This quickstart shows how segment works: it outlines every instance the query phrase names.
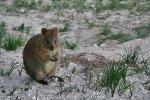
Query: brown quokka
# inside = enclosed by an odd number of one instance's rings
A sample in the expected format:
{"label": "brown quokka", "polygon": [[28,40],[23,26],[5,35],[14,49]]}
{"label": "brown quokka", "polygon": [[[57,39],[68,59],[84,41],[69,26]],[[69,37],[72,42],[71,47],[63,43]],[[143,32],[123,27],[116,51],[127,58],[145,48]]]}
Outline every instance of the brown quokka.
{"label": "brown quokka", "polygon": [[41,34],[36,35],[29,40],[26,45],[23,51],[23,60],[24,68],[27,74],[33,78],[35,80],[42,84],[47,84],[47,81],[44,81],[44,77],[47,75],[58,77],[55,75],[58,69],[58,65],[60,61],[61,45],[59,39],[59,31],[57,27],[55,28],[50,29],[42,28],[41,30]]}

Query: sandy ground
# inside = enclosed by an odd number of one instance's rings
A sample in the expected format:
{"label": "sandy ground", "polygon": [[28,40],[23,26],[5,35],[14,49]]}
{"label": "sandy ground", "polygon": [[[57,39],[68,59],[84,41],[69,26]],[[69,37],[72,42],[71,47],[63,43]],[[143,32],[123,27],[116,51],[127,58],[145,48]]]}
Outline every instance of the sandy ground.
{"label": "sandy ground", "polygon": [[[140,44],[145,59],[146,58],[150,57],[150,37],[136,39],[119,44],[115,41],[103,43],[102,45],[98,46],[96,43],[95,39],[92,38],[94,35],[99,33],[99,30],[104,23],[108,23],[110,25],[113,32],[120,32],[127,34],[132,34],[134,33],[133,29],[148,23],[150,23],[150,11],[142,14],[137,13],[135,14],[131,14],[126,10],[112,11],[107,17],[107,12],[100,13],[98,16],[89,11],[82,14],[78,14],[74,9],[72,10],[64,10],[60,16],[54,12],[44,12],[30,11],[26,14],[18,16],[13,15],[6,13],[0,13],[0,22],[5,21],[7,26],[7,30],[9,34],[14,35],[23,34],[12,30],[12,28],[18,26],[23,23],[27,26],[30,26],[31,28],[30,34],[27,35],[27,40],[36,34],[39,34],[42,27],[51,28],[49,27],[57,26],[61,28],[64,27],[64,23],[71,22],[69,29],[65,35],[61,35],[63,33],[60,33],[60,37],[61,41],[63,41],[64,37],[72,41],[77,41],[78,47],[74,50],[69,50],[65,48],[62,49],[62,58],[63,58],[69,55],[77,55],[81,53],[86,53],[85,58],[89,60],[97,59],[96,56],[90,55],[93,54],[99,55],[103,65],[106,60],[120,59],[120,56],[117,54],[124,54],[125,52],[124,48],[133,48]],[[150,100],[150,93],[142,84],[150,80],[150,76],[146,75],[145,73],[141,73],[130,76],[127,77],[127,81],[135,87],[131,96],[129,89],[121,95],[115,93],[114,97],[111,97],[109,92],[104,89],[100,91],[96,90],[92,87],[98,75],[102,75],[101,68],[94,67],[90,73],[92,73],[92,77],[89,83],[87,76],[89,73],[83,72],[86,67],[71,60],[67,65],[60,64],[60,69],[59,67],[58,75],[63,78],[65,82],[61,84],[56,80],[52,81],[47,78],[49,85],[45,86],[41,85],[37,83],[28,76],[23,70],[21,71],[22,63],[22,52],[24,45],[15,51],[7,51],[3,49],[0,49],[0,66],[4,69],[9,69],[10,65],[13,60],[19,62],[19,67],[14,70],[9,77],[0,76],[0,100],[9,100],[7,99],[15,100],[16,97],[20,100]],[[96,26],[91,29],[87,27],[87,23],[85,22],[85,18],[94,22]],[[98,70],[100,72],[95,72],[94,70]],[[21,75],[18,74],[22,71]],[[49,0],[45,0],[46,3]],[[103,17],[105,19],[99,19]]]}

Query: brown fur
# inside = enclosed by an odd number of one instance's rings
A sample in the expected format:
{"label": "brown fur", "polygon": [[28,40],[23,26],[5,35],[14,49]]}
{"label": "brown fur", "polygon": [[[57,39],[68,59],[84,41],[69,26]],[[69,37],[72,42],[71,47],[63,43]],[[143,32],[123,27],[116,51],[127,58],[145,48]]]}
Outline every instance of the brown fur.
{"label": "brown fur", "polygon": [[41,34],[36,35],[29,40],[25,47],[23,51],[23,60],[24,68],[27,74],[31,76],[31,77],[37,81],[42,81],[46,74],[51,75],[55,75],[57,70],[57,66],[59,63],[60,59],[61,47],[58,36],[58,28],[49,29],[43,28],[41,30]]}

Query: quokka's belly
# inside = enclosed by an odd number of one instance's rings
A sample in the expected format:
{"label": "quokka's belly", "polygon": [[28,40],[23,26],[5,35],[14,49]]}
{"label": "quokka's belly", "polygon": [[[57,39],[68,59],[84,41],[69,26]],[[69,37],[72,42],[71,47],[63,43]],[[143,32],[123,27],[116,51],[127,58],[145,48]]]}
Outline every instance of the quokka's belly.
{"label": "quokka's belly", "polygon": [[48,73],[52,70],[55,69],[55,62],[52,62],[50,61],[46,63],[45,66],[45,72]]}

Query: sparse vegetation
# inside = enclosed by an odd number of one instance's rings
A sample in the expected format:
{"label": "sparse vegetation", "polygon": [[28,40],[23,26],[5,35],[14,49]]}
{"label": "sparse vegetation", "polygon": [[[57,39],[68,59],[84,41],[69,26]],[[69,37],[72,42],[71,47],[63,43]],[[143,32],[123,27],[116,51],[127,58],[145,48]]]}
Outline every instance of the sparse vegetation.
{"label": "sparse vegetation", "polygon": [[110,9],[116,10],[114,9],[118,8],[119,4],[119,0],[111,0],[110,7]]}
{"label": "sparse vegetation", "polygon": [[137,34],[137,38],[144,38],[150,35],[150,23],[146,24],[140,27],[135,28],[135,33]]}
{"label": "sparse vegetation", "polygon": [[[0,0],[0,79],[4,84],[1,88],[0,92],[0,97],[12,100],[29,99],[61,99],[65,100],[74,98],[83,100],[88,99],[94,100],[105,99],[105,100],[112,99],[116,100],[117,99],[147,99],[148,93],[150,90],[150,83],[149,79],[150,71],[150,57],[148,58],[149,49],[150,27],[149,19],[150,9],[150,0]],[[10,60],[15,58],[16,60],[21,55],[25,41],[24,36],[29,40],[33,35],[40,34],[41,28],[49,28],[54,26],[52,25],[59,27],[60,36],[60,40],[62,44],[62,49],[61,60],[58,75],[64,79],[64,82],[59,83],[59,79],[45,77],[44,79],[48,82],[49,86],[42,86],[28,77],[20,68],[23,62],[21,58],[21,63],[14,61],[10,64]],[[11,82],[12,80],[11,89],[5,89],[5,79]],[[126,48],[123,52],[123,46],[134,46]],[[118,52],[118,57],[113,53]],[[16,24],[25,21],[27,23]],[[25,24],[32,25],[30,27]],[[135,46],[136,44],[141,46]],[[90,38],[94,36],[94,38]],[[110,60],[115,59],[117,60]]]}
{"label": "sparse vegetation", "polygon": [[74,1],[73,6],[78,12],[82,12],[83,14],[83,10],[84,12],[87,7],[85,4],[86,1],[84,0],[74,0],[73,3]]}
{"label": "sparse vegetation", "polygon": [[133,1],[128,0],[128,9],[130,12],[131,14],[134,10],[138,10],[136,9],[135,9],[138,5],[139,4],[138,0],[131,0]]}
{"label": "sparse vegetation", "polygon": [[93,71],[93,67],[91,63],[90,65],[87,61],[87,64],[84,69],[84,72],[86,77],[85,78],[86,84],[89,88],[93,88],[92,87],[93,80],[92,80],[94,76]]}
{"label": "sparse vegetation", "polygon": [[0,2],[0,10],[1,12],[5,10],[5,6],[6,6],[2,0]]}
{"label": "sparse vegetation", "polygon": [[148,90],[149,92],[150,90],[150,80],[149,80],[144,83],[143,84],[144,88]]}
{"label": "sparse vegetation", "polygon": [[96,0],[95,6],[94,7],[94,11],[97,13],[103,12],[102,11],[107,9],[108,8],[107,5],[103,5],[102,0]]}
{"label": "sparse vegetation", "polygon": [[1,22],[0,25],[0,47],[2,44],[2,40],[6,33],[6,26],[5,22]]}
{"label": "sparse vegetation", "polygon": [[123,58],[124,63],[128,65],[135,66],[137,66],[140,59],[139,58],[141,51],[141,50],[140,46],[138,46],[135,48],[130,50],[126,49],[125,50],[125,55],[122,56]]}
{"label": "sparse vegetation", "polygon": [[29,34],[30,30],[30,27],[26,27],[23,22],[19,27],[14,27],[13,30],[16,31],[20,31],[21,33],[25,33]]}
{"label": "sparse vegetation", "polygon": [[118,33],[113,33],[110,28],[110,25],[109,27],[106,23],[104,26],[103,24],[100,34],[96,35],[98,36],[98,43],[99,45],[107,40],[116,40],[120,43],[121,43],[131,40],[139,38],[144,38],[148,36],[149,36],[150,32],[149,34],[150,28],[150,24],[147,24],[140,27],[135,28],[135,34],[129,35],[130,34]]}
{"label": "sparse vegetation", "polygon": [[62,9],[66,9],[69,8],[69,2],[64,0],[65,1],[57,0],[52,0],[51,8],[54,10],[61,11]]}
{"label": "sparse vegetation", "polygon": [[134,36],[122,33],[117,33],[115,34],[116,33],[113,34],[106,38],[106,39],[115,40],[116,40],[120,43],[121,43],[131,40],[135,39],[135,37]]}
{"label": "sparse vegetation", "polygon": [[47,12],[51,10],[52,9],[51,5],[43,5],[45,6],[41,6],[40,9],[41,12]]}
{"label": "sparse vegetation", "polygon": [[3,42],[2,46],[5,50],[10,51],[16,50],[19,46],[22,46],[24,42],[24,40],[21,36],[17,37],[6,36]]}
{"label": "sparse vegetation", "polygon": [[123,59],[119,61],[114,61],[112,65],[111,63],[111,67],[110,65],[106,70],[104,70],[102,78],[98,78],[96,82],[96,86],[98,90],[99,89],[103,87],[105,87],[109,91],[111,92],[111,96],[113,97],[115,92],[117,92],[118,90],[119,95],[122,95],[125,91],[129,89],[130,91],[131,96],[134,89],[134,86],[129,83],[126,81],[126,77],[129,75],[132,75],[140,72],[144,72],[147,73],[145,74],[150,73],[145,71],[149,70],[149,64],[148,59],[144,60],[146,59],[141,59],[141,51],[140,46],[138,46],[131,50],[127,50],[126,48],[126,52],[125,55],[121,55],[121,56]]}
{"label": "sparse vegetation", "polygon": [[77,43],[75,42],[76,43],[69,41],[65,41],[65,47],[68,49],[73,50],[77,48]]}
{"label": "sparse vegetation", "polygon": [[137,11],[141,12],[145,12],[150,11],[150,7],[149,4],[150,6],[150,1],[146,1],[148,2],[145,2],[141,4],[138,5],[137,10]]}
{"label": "sparse vegetation", "polygon": [[114,63],[114,64],[104,71],[103,75],[101,79],[97,79],[97,80],[96,84],[97,88],[105,87],[111,92],[111,96],[113,97],[117,87],[118,87],[121,81],[124,85],[126,83],[126,79],[128,68],[126,65],[122,64],[120,64]]}
{"label": "sparse vegetation", "polygon": [[129,67],[131,71],[132,69],[132,73],[130,74],[142,72],[144,71],[145,73],[148,69],[149,61],[149,59],[144,59],[142,56],[142,51],[141,53],[142,48],[141,50],[140,46],[138,46],[132,49],[125,49],[125,54],[120,56],[124,59],[122,60],[123,64],[130,66]]}
{"label": "sparse vegetation", "polygon": [[0,69],[0,76],[10,76],[10,75],[13,71],[14,70],[18,67],[19,67],[19,62],[15,61],[12,61],[12,62],[9,69]]}
{"label": "sparse vegetation", "polygon": [[121,83],[118,88],[118,94],[121,95],[128,90],[130,91],[130,95],[132,96],[134,88],[134,86],[129,83],[125,82],[127,83]]}
{"label": "sparse vegetation", "polygon": [[121,43],[137,38],[134,36],[122,33],[113,33],[110,28],[110,25],[109,27],[106,23],[105,25],[103,25],[101,30],[103,30],[99,33],[101,34],[97,34],[98,40],[98,45],[99,45],[106,41],[107,40],[116,40],[120,43]]}
{"label": "sparse vegetation", "polygon": [[94,21],[90,21],[87,19],[85,19],[85,20],[88,25],[87,24],[88,28],[92,29],[95,25],[96,26]]}
{"label": "sparse vegetation", "polygon": [[70,24],[71,23],[65,23],[63,28],[60,28],[60,32],[67,32],[69,30]]}
{"label": "sparse vegetation", "polygon": [[111,30],[109,25],[108,24],[104,24],[102,27],[102,32],[100,34],[105,36],[109,36],[109,35],[113,34]]}
{"label": "sparse vegetation", "polygon": [[40,2],[35,2],[35,0],[29,0],[31,1],[27,0],[26,1],[24,0],[13,0],[13,3],[8,7],[7,11],[10,12],[19,13],[17,12],[22,13],[24,13],[28,11],[29,10],[33,9],[37,9],[38,8],[38,4],[40,4]]}

